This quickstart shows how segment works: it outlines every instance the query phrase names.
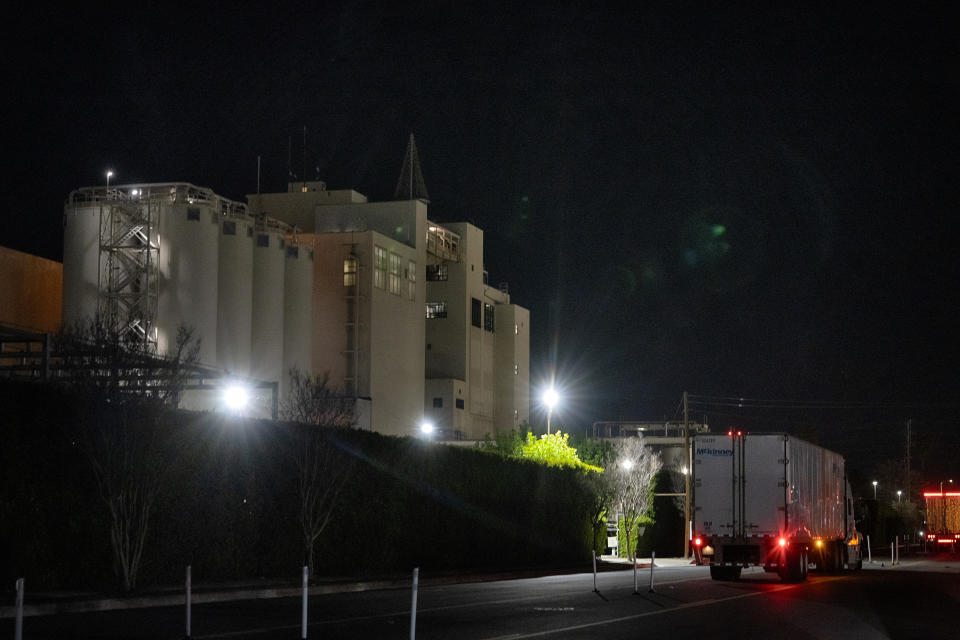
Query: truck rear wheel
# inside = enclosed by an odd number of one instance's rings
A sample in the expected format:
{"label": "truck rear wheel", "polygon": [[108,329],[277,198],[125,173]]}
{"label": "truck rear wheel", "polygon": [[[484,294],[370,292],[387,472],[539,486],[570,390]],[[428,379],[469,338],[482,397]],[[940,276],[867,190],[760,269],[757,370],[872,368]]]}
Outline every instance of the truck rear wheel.
{"label": "truck rear wheel", "polygon": [[806,549],[796,548],[791,548],[786,551],[784,565],[778,573],[783,581],[790,582],[802,582],[807,578],[808,570],[808,558]]}

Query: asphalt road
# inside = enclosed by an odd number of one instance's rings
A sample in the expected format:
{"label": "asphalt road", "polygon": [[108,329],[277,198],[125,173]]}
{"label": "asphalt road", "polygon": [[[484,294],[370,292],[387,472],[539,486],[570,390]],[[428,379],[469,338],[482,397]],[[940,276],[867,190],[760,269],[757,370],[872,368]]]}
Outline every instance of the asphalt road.
{"label": "asphalt road", "polygon": [[[751,570],[739,582],[723,583],[711,581],[705,568],[688,566],[657,569],[653,593],[648,592],[648,571],[639,571],[639,594],[634,594],[632,573],[629,569],[598,574],[598,592],[593,592],[593,575],[582,574],[421,588],[418,594],[417,638],[493,639],[534,638],[683,638],[871,638],[960,638],[960,560],[956,556],[906,561],[895,567],[880,567],[879,561],[862,572],[812,576],[805,584],[782,584],[774,575]],[[409,590],[384,590],[318,596],[310,599],[308,638],[409,638],[411,594]],[[159,608],[25,618],[23,638],[115,638],[172,639],[184,637],[183,607]],[[193,609],[193,637],[200,639],[231,638],[243,639],[300,638],[300,599],[282,598],[196,605]],[[0,638],[12,638],[13,620],[0,620]]]}

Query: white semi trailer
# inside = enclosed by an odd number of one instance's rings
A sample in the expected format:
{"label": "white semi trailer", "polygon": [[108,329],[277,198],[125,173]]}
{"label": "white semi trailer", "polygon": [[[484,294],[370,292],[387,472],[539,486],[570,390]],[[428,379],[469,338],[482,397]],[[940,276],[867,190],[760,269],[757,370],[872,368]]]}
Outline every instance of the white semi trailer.
{"label": "white semi trailer", "polygon": [[861,568],[860,538],[854,526],[852,493],[845,476],[844,459],[838,454],[786,434],[753,434],[731,430],[725,435],[697,435],[693,442],[694,503],[693,540],[694,548],[702,562],[710,566],[711,577],[716,580],[737,580],[743,567],[760,566],[787,581],[803,581],[812,562],[823,571]]}

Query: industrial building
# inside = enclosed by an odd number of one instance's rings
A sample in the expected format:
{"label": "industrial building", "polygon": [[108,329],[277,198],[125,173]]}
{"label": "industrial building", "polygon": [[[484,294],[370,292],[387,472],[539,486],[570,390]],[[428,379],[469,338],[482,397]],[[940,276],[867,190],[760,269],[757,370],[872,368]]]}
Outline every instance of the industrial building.
{"label": "industrial building", "polygon": [[529,421],[529,310],[511,303],[506,287],[490,287],[483,263],[483,231],[468,223],[439,224],[427,218],[428,203],[424,197],[375,203],[353,190],[328,190],[322,181],[289,182],[287,192],[247,196],[252,212],[303,228],[302,238],[311,238],[315,253],[314,272],[312,372],[328,376],[330,385],[357,399],[358,414],[379,432],[414,435],[425,421],[436,427],[436,437],[448,440],[475,440],[495,432],[512,429]]}
{"label": "industrial building", "polygon": [[[312,246],[300,241],[294,227],[263,216],[255,217],[246,206],[189,183],[163,183],[80,188],[69,195],[64,209],[63,322],[66,327],[98,317],[121,336],[131,334],[153,346],[160,353],[170,352],[180,327],[189,327],[200,344],[200,365],[221,371],[225,378],[278,385],[281,398],[285,391],[286,373],[292,366],[309,370],[310,325],[312,312]],[[209,409],[215,401],[209,393],[198,393],[184,401],[187,406]],[[267,400],[261,396],[258,408],[267,413]]]}
{"label": "industrial building", "polygon": [[[201,365],[265,387],[274,382],[282,402],[291,367],[325,378],[335,392],[354,400],[356,426],[396,435],[419,435],[424,424],[431,423],[439,440],[473,440],[529,421],[529,311],[511,302],[506,285],[490,287],[483,265],[483,231],[465,222],[442,225],[427,219],[428,201],[410,191],[409,198],[375,203],[354,190],[327,190],[324,182],[291,182],[286,192],[248,195],[246,205],[189,183],[137,184],[82,188],[71,193],[64,209],[63,322],[68,325],[96,316],[154,346],[160,354],[169,351],[180,326],[189,326],[201,343]],[[211,408],[210,394],[199,394],[184,401],[195,408]]]}

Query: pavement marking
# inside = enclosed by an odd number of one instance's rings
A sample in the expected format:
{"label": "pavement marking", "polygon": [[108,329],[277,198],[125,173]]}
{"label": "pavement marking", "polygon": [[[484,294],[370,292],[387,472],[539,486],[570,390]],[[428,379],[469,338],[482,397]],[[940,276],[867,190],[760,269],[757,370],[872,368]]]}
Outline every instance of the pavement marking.
{"label": "pavement marking", "polygon": [[[801,584],[782,585],[766,591],[759,591],[714,599],[704,600],[683,604],[672,608],[657,610],[595,622],[585,623],[520,635],[514,634],[503,636],[497,636],[485,640],[501,640],[540,637],[567,632],[593,628],[667,613],[741,599],[793,589],[810,584],[811,583],[799,583]],[[817,583],[845,579],[845,575],[816,581]]]}
{"label": "pavement marking", "polygon": [[[581,594],[583,589],[570,590],[557,594],[546,594],[481,601],[477,601],[433,607],[418,608],[418,614],[445,611],[472,607],[515,603],[534,600],[551,600],[555,598]],[[301,624],[296,624],[205,634],[193,634],[198,640],[250,636],[301,628]],[[311,622],[307,626],[314,627],[328,625],[341,624],[383,618],[409,616],[409,610],[398,611]],[[672,584],[709,579],[709,576],[697,576],[660,582],[659,585]],[[526,637],[519,634],[500,636],[498,640]],[[420,590],[422,591],[445,588],[449,585],[439,585]]]}

